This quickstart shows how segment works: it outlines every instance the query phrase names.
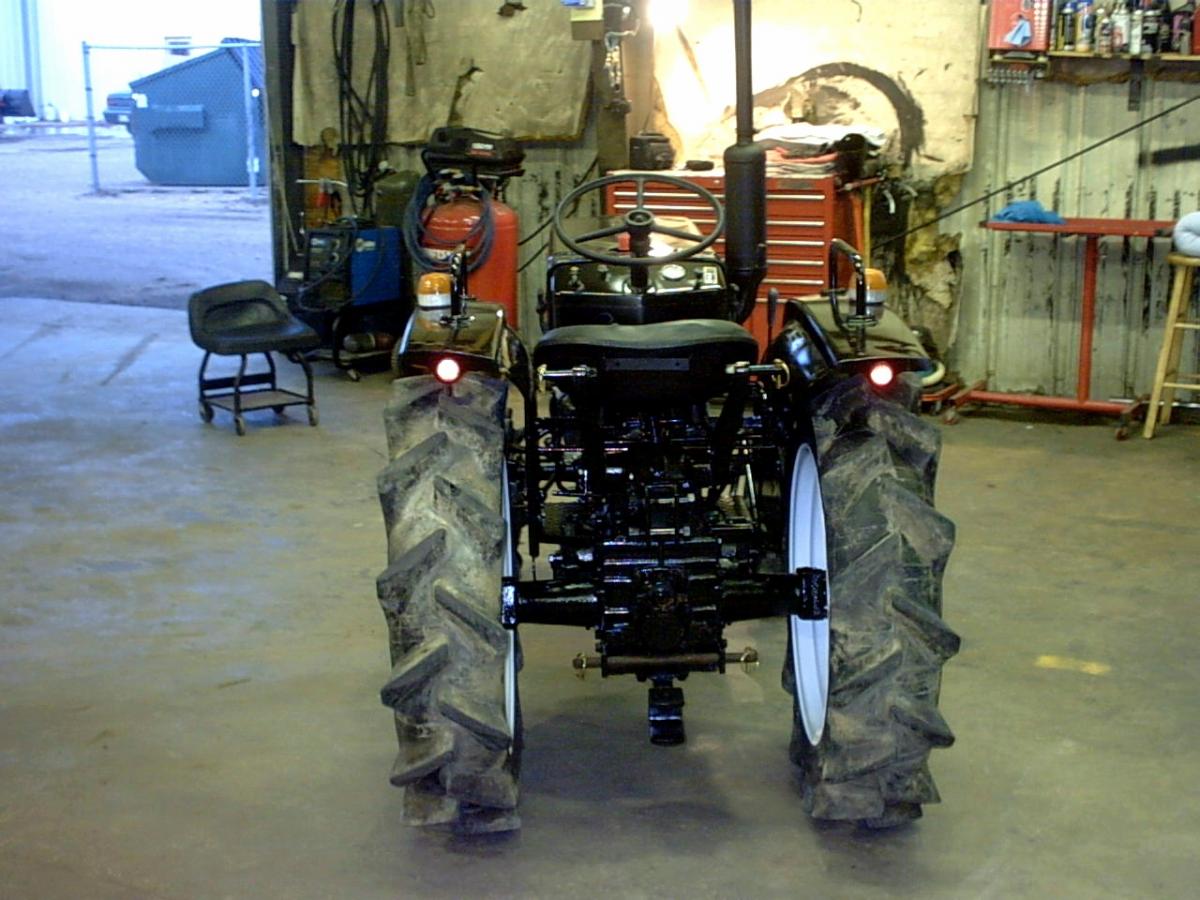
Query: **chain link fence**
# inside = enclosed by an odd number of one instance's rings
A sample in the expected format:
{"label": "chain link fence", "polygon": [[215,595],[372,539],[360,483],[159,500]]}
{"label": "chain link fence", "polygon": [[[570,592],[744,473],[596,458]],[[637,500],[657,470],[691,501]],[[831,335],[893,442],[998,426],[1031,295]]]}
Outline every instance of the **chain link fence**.
{"label": "chain link fence", "polygon": [[168,44],[152,46],[82,45],[92,192],[135,189],[140,186],[245,187],[253,199],[267,178],[264,63],[260,42],[228,41],[215,45]]}

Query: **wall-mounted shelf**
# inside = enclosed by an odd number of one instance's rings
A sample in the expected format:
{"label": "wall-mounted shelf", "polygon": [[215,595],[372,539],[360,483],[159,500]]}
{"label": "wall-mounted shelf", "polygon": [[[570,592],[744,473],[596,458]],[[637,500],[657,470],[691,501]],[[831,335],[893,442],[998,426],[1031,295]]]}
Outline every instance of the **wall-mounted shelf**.
{"label": "wall-mounted shelf", "polygon": [[1104,60],[1125,60],[1140,59],[1144,61],[1185,62],[1200,64],[1200,55],[1170,54],[1141,54],[1137,55],[1127,54],[1102,54],[1091,52],[1053,50],[1047,51],[1046,55],[1053,58],[1070,58]]}
{"label": "wall-mounted shelf", "polygon": [[1054,50],[1046,54],[1049,64],[1044,76],[1046,80],[1064,82],[1082,86],[1104,83],[1129,83],[1129,110],[1140,110],[1144,79],[1168,81],[1200,81],[1200,55],[1164,54],[1110,54],[1104,55],[1088,52]]}

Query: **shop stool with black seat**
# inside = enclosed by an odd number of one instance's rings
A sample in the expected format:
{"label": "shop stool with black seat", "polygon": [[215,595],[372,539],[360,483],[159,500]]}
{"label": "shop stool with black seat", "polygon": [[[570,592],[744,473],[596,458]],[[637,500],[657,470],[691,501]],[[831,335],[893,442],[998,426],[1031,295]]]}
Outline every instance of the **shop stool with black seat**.
{"label": "shop stool with black seat", "polygon": [[[246,434],[244,411],[270,408],[278,414],[287,406],[305,405],[310,425],[318,424],[311,367],[302,354],[319,346],[321,340],[314,330],[291,315],[282,296],[266,281],[248,280],[209,287],[192,294],[188,304],[189,324],[192,339],[205,353],[199,372],[199,410],[202,421],[211,422],[216,407],[233,413],[235,429],[240,436]],[[303,369],[307,386],[305,394],[278,388],[273,353],[280,353]],[[240,356],[239,372],[233,376],[206,378],[210,356]],[[248,356],[262,353],[267,363],[267,371],[247,373]]]}

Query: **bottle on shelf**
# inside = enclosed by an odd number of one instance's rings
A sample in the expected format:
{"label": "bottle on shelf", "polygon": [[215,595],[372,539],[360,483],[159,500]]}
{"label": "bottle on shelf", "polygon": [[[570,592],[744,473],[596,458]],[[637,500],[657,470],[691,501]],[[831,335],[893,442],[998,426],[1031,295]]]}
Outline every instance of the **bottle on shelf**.
{"label": "bottle on shelf", "polygon": [[1172,53],[1174,41],[1173,22],[1173,14],[1169,0],[1156,0],[1159,21],[1158,52],[1163,54]]}
{"label": "bottle on shelf", "polygon": [[1095,52],[1101,55],[1108,56],[1113,53],[1113,35],[1112,20],[1107,9],[1102,7],[1096,11],[1095,30]]}
{"label": "bottle on shelf", "polygon": [[1194,20],[1195,10],[1194,4],[1190,0],[1174,11],[1171,18],[1171,32],[1170,53],[1187,55],[1191,53],[1191,27]]}
{"label": "bottle on shelf", "polygon": [[1132,55],[1136,56],[1141,55],[1144,51],[1143,34],[1144,14],[1142,8],[1134,8],[1130,15],[1129,47],[1128,52]]}
{"label": "bottle on shelf", "polygon": [[1094,3],[1090,0],[1082,0],[1076,12],[1076,36],[1075,47],[1077,52],[1086,53],[1091,52],[1093,48],[1093,38],[1095,22]]}
{"label": "bottle on shelf", "polygon": [[1110,17],[1112,32],[1112,53],[1122,54],[1129,52],[1130,12],[1124,0],[1117,0]]}
{"label": "bottle on shelf", "polygon": [[1159,40],[1160,12],[1154,0],[1144,0],[1141,11],[1142,19],[1141,35],[1142,39],[1142,53],[1153,54],[1159,52]]}
{"label": "bottle on shelf", "polygon": [[1060,9],[1056,44],[1060,50],[1069,51],[1075,51],[1076,25],[1076,5],[1075,0],[1066,0]]}

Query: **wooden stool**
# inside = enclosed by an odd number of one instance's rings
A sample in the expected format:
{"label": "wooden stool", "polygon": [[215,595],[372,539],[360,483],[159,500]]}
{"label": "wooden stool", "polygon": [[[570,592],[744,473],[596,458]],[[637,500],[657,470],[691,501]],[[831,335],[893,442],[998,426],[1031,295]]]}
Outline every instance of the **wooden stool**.
{"label": "wooden stool", "polygon": [[1169,424],[1176,390],[1200,391],[1200,373],[1186,373],[1181,375],[1178,371],[1185,331],[1200,331],[1200,322],[1188,321],[1187,316],[1192,290],[1194,272],[1200,265],[1200,258],[1171,252],[1168,257],[1174,273],[1163,341],[1158,359],[1154,383],[1143,431],[1144,439],[1153,438],[1158,419],[1163,424]]}

